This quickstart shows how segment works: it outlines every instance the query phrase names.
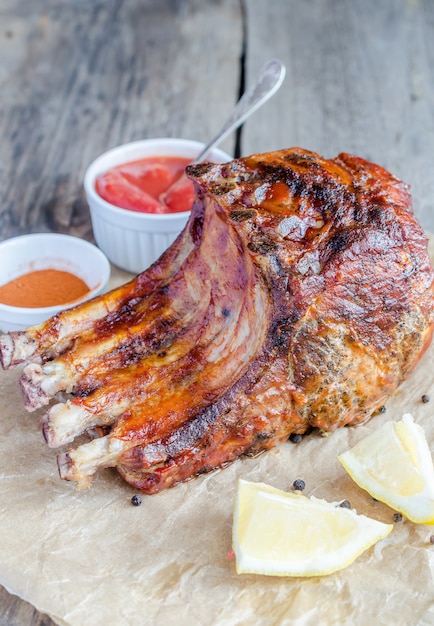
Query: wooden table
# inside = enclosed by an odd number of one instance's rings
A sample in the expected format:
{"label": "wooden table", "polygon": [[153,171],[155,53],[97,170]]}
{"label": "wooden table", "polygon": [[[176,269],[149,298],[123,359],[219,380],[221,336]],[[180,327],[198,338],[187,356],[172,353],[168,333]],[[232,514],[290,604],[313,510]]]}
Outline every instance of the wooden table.
{"label": "wooden table", "polygon": [[[207,141],[227,117],[243,88],[270,57],[282,58],[287,67],[287,78],[279,93],[247,122],[241,132],[227,139],[220,147],[235,155],[299,145],[331,157],[344,150],[380,163],[412,185],[415,211],[424,228],[434,233],[434,4],[429,0],[263,0],[75,0],[0,0],[0,239],[30,232],[61,231],[92,240],[93,234],[82,187],[84,169],[98,154],[120,143],[148,137],[175,136]],[[48,625],[55,623],[0,587],[0,626]]]}

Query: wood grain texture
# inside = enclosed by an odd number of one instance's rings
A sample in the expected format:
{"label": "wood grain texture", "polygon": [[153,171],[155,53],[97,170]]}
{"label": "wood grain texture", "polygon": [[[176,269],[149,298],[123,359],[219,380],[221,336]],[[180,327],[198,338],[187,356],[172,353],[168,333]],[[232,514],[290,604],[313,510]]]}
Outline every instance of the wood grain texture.
{"label": "wood grain texture", "polygon": [[40,613],[30,604],[21,600],[17,597],[8,593],[4,588],[0,586],[0,622],[1,626],[55,626],[55,623],[47,616]]}
{"label": "wood grain texture", "polygon": [[[30,232],[59,231],[92,239],[90,220],[82,189],[83,174],[88,164],[106,149],[125,142],[149,137],[174,136],[207,140],[229,113],[238,96],[239,66],[242,44],[241,12],[238,0],[213,0],[204,4],[199,0],[98,0],[79,2],[20,0],[12,1],[0,0],[0,57],[2,61],[0,72],[1,105],[0,110],[1,163],[0,180],[0,238]],[[233,152],[234,140],[232,136],[223,147]]]}
{"label": "wood grain texture", "polygon": [[316,151],[328,157],[336,156],[340,152],[350,152],[381,164],[411,185],[416,215],[426,230],[434,231],[434,3],[429,0],[313,0],[245,0],[247,19],[247,57],[246,75],[248,81],[268,57],[280,57],[287,66],[286,80],[279,93],[244,126],[242,148],[244,154],[297,145]]}

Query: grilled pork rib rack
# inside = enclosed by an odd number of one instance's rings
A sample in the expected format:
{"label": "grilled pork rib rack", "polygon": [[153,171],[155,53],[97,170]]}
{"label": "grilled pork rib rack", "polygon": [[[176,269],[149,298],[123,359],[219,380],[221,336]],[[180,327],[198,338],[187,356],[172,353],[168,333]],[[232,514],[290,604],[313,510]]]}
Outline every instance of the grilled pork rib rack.
{"label": "grilled pork rib rack", "polygon": [[176,241],[154,265],[127,284],[78,307],[60,313],[41,325],[0,336],[0,352],[3,368],[25,364],[20,380],[26,407],[31,411],[48,404],[61,391],[71,395],[51,405],[40,424],[49,447],[64,446],[86,431],[94,436],[89,441],[58,455],[60,477],[87,487],[98,468],[116,467],[126,482],[150,494],[227,463],[245,454],[255,454],[285,441],[291,433],[304,433],[313,427],[327,431],[364,421],[384,403],[411,370],[431,340],[434,318],[433,276],[424,235],[413,216],[407,186],[380,167],[345,153],[330,161],[314,153],[296,148],[273,153],[256,155],[221,165],[202,164],[189,167],[187,172],[195,184],[196,197],[188,224]]}

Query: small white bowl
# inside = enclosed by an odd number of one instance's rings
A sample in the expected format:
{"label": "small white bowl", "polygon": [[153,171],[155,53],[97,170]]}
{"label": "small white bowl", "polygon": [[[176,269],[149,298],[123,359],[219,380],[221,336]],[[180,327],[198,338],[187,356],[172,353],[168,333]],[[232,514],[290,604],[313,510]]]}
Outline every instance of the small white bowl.
{"label": "small white bowl", "polygon": [[19,236],[0,242],[0,286],[24,274],[37,270],[52,269],[70,272],[83,280],[89,286],[89,291],[80,298],[71,303],[55,306],[32,308],[12,306],[0,303],[0,330],[4,332],[24,329],[30,326],[41,323],[60,311],[85,301],[101,293],[107,288],[110,275],[110,264],[105,255],[94,245],[77,237],[53,233],[43,233]]}
{"label": "small white bowl", "polygon": [[[190,212],[185,212],[166,214],[151,214],[127,210],[116,206],[102,199],[95,190],[95,181],[98,175],[118,165],[143,158],[155,156],[176,156],[194,159],[204,147],[203,143],[191,140],[171,138],[158,138],[132,142],[116,147],[103,154],[90,164],[84,176],[84,186],[89,206],[94,235],[97,244],[114,264],[123,269],[136,274],[150,266],[169,246],[179,234],[187,222]],[[223,163],[230,161],[233,157],[218,149],[213,149],[207,158],[210,162]]]}

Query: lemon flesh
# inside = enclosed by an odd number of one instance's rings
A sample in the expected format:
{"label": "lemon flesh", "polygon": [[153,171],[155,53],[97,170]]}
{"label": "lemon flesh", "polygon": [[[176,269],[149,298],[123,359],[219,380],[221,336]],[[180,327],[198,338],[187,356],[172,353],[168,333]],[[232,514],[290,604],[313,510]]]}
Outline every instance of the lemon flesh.
{"label": "lemon flesh", "polygon": [[236,559],[237,574],[248,573],[282,576],[318,576],[330,574],[348,566],[362,553],[375,543],[389,534],[393,527],[358,514],[354,511],[316,498],[309,498],[299,493],[288,493],[264,484],[239,480],[233,522],[233,547]]}
{"label": "lemon flesh", "polygon": [[344,468],[356,483],[371,494],[374,498],[383,502],[403,514],[410,520],[417,523],[434,524],[434,473],[433,462],[424,431],[413,419],[410,414],[405,414],[401,421],[390,421],[382,425],[379,429],[362,440],[352,448],[338,457]]}

